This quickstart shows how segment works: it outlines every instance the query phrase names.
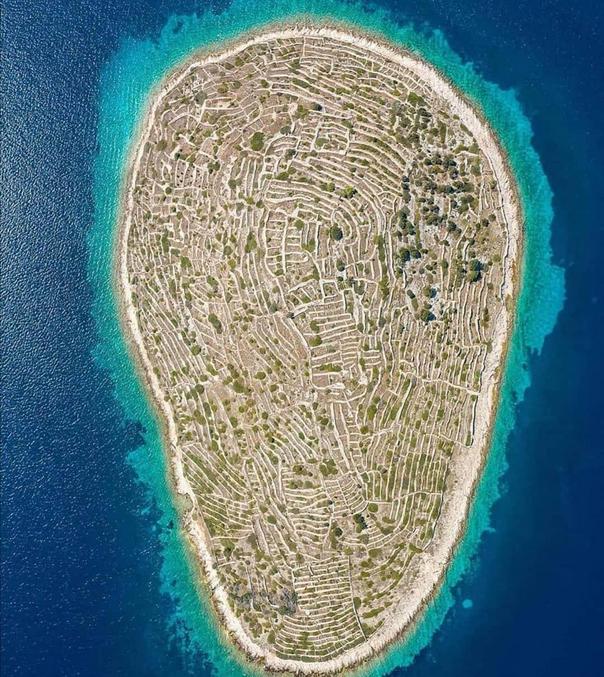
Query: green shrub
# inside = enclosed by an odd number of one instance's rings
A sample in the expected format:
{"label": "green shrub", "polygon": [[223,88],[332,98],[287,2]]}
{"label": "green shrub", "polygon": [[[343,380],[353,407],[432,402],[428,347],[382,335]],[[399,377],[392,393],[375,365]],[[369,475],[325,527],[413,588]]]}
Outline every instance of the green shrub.
{"label": "green shrub", "polygon": [[250,145],[251,149],[255,151],[259,151],[263,148],[264,144],[264,134],[261,132],[255,132],[252,136],[250,140]]}

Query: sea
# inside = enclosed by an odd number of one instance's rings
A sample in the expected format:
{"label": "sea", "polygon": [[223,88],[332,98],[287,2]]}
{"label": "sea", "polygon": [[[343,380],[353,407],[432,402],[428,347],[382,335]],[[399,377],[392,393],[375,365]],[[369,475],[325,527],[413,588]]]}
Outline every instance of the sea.
{"label": "sea", "polygon": [[1,675],[157,677],[247,675],[254,671],[235,656],[216,627],[180,530],[179,515],[166,481],[166,465],[155,418],[138,381],[118,326],[111,276],[116,217],[125,161],[149,92],[164,74],[195,49],[272,21],[301,14],[336,19],[378,32],[436,64],[483,112],[501,139],[519,186],[527,225],[522,287],[488,464],[472,507],[467,532],[439,592],[411,634],[362,674],[414,677],[590,677],[604,674],[604,283],[604,7],[598,0],[403,0],[369,4],[327,0],[25,0],[4,0],[0,19],[2,56],[0,66],[1,493],[0,666]]}

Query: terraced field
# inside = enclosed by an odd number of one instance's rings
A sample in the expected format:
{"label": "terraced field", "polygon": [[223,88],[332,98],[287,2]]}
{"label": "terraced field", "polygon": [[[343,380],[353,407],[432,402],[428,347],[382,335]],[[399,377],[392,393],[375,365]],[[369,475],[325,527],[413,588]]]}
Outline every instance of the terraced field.
{"label": "terraced field", "polygon": [[130,303],[137,348],[171,430],[171,456],[194,507],[188,517],[203,533],[206,566],[221,597],[221,609],[262,654],[301,664],[334,666],[341,656],[363,656],[352,650],[386,635],[385,628],[402,628],[433,588],[459,530],[489,426],[495,385],[509,323],[505,297],[511,293],[511,265],[517,252],[500,176],[484,146],[459,114],[468,106],[386,52],[318,30],[306,29],[257,39],[187,65],[169,79],[151,110],[132,173],[123,252],[126,303]]}

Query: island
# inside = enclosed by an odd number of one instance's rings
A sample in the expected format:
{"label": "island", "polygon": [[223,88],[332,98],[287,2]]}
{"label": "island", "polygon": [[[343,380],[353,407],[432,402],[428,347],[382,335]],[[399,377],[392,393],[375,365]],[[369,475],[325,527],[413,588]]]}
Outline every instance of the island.
{"label": "island", "polygon": [[489,447],[519,284],[523,218],[506,156],[482,114],[432,65],[380,37],[347,26],[306,21],[272,26],[198,53],[165,77],[150,99],[129,159],[116,248],[116,277],[123,327],[163,428],[171,480],[181,503],[182,523],[219,624],[247,658],[268,671],[333,674],[370,660],[411,629],[441,582],[461,537]]}

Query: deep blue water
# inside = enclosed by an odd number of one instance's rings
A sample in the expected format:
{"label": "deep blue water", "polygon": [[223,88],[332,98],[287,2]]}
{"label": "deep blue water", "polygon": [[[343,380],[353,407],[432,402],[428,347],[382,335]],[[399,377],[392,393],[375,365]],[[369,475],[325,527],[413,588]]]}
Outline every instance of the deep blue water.
{"label": "deep blue water", "polygon": [[[2,290],[2,600],[1,666],[3,675],[158,675],[209,674],[204,654],[187,651],[169,619],[177,601],[162,592],[162,529],[170,529],[170,522],[162,521],[126,457],[143,443],[141,425],[124,417],[110,376],[93,356],[99,339],[93,316],[87,238],[94,219],[94,179],[101,73],[126,38],[157,38],[169,15],[195,12],[200,3],[161,1],[40,2],[7,0],[2,17],[2,228],[0,233]],[[600,423],[603,407],[604,286],[600,278],[604,248],[604,135],[601,120],[604,107],[604,12],[598,2],[425,1],[389,5],[399,18],[441,29],[454,50],[488,79],[505,88],[513,87],[533,126],[534,142],[554,193],[553,258],[565,268],[567,300],[541,354],[530,358],[531,385],[517,409],[516,425],[508,443],[504,494],[491,513],[492,531],[482,539],[475,568],[454,591],[458,601],[431,642],[405,674],[423,675],[600,675],[604,662],[604,544],[601,537],[604,520],[604,443]]]}

